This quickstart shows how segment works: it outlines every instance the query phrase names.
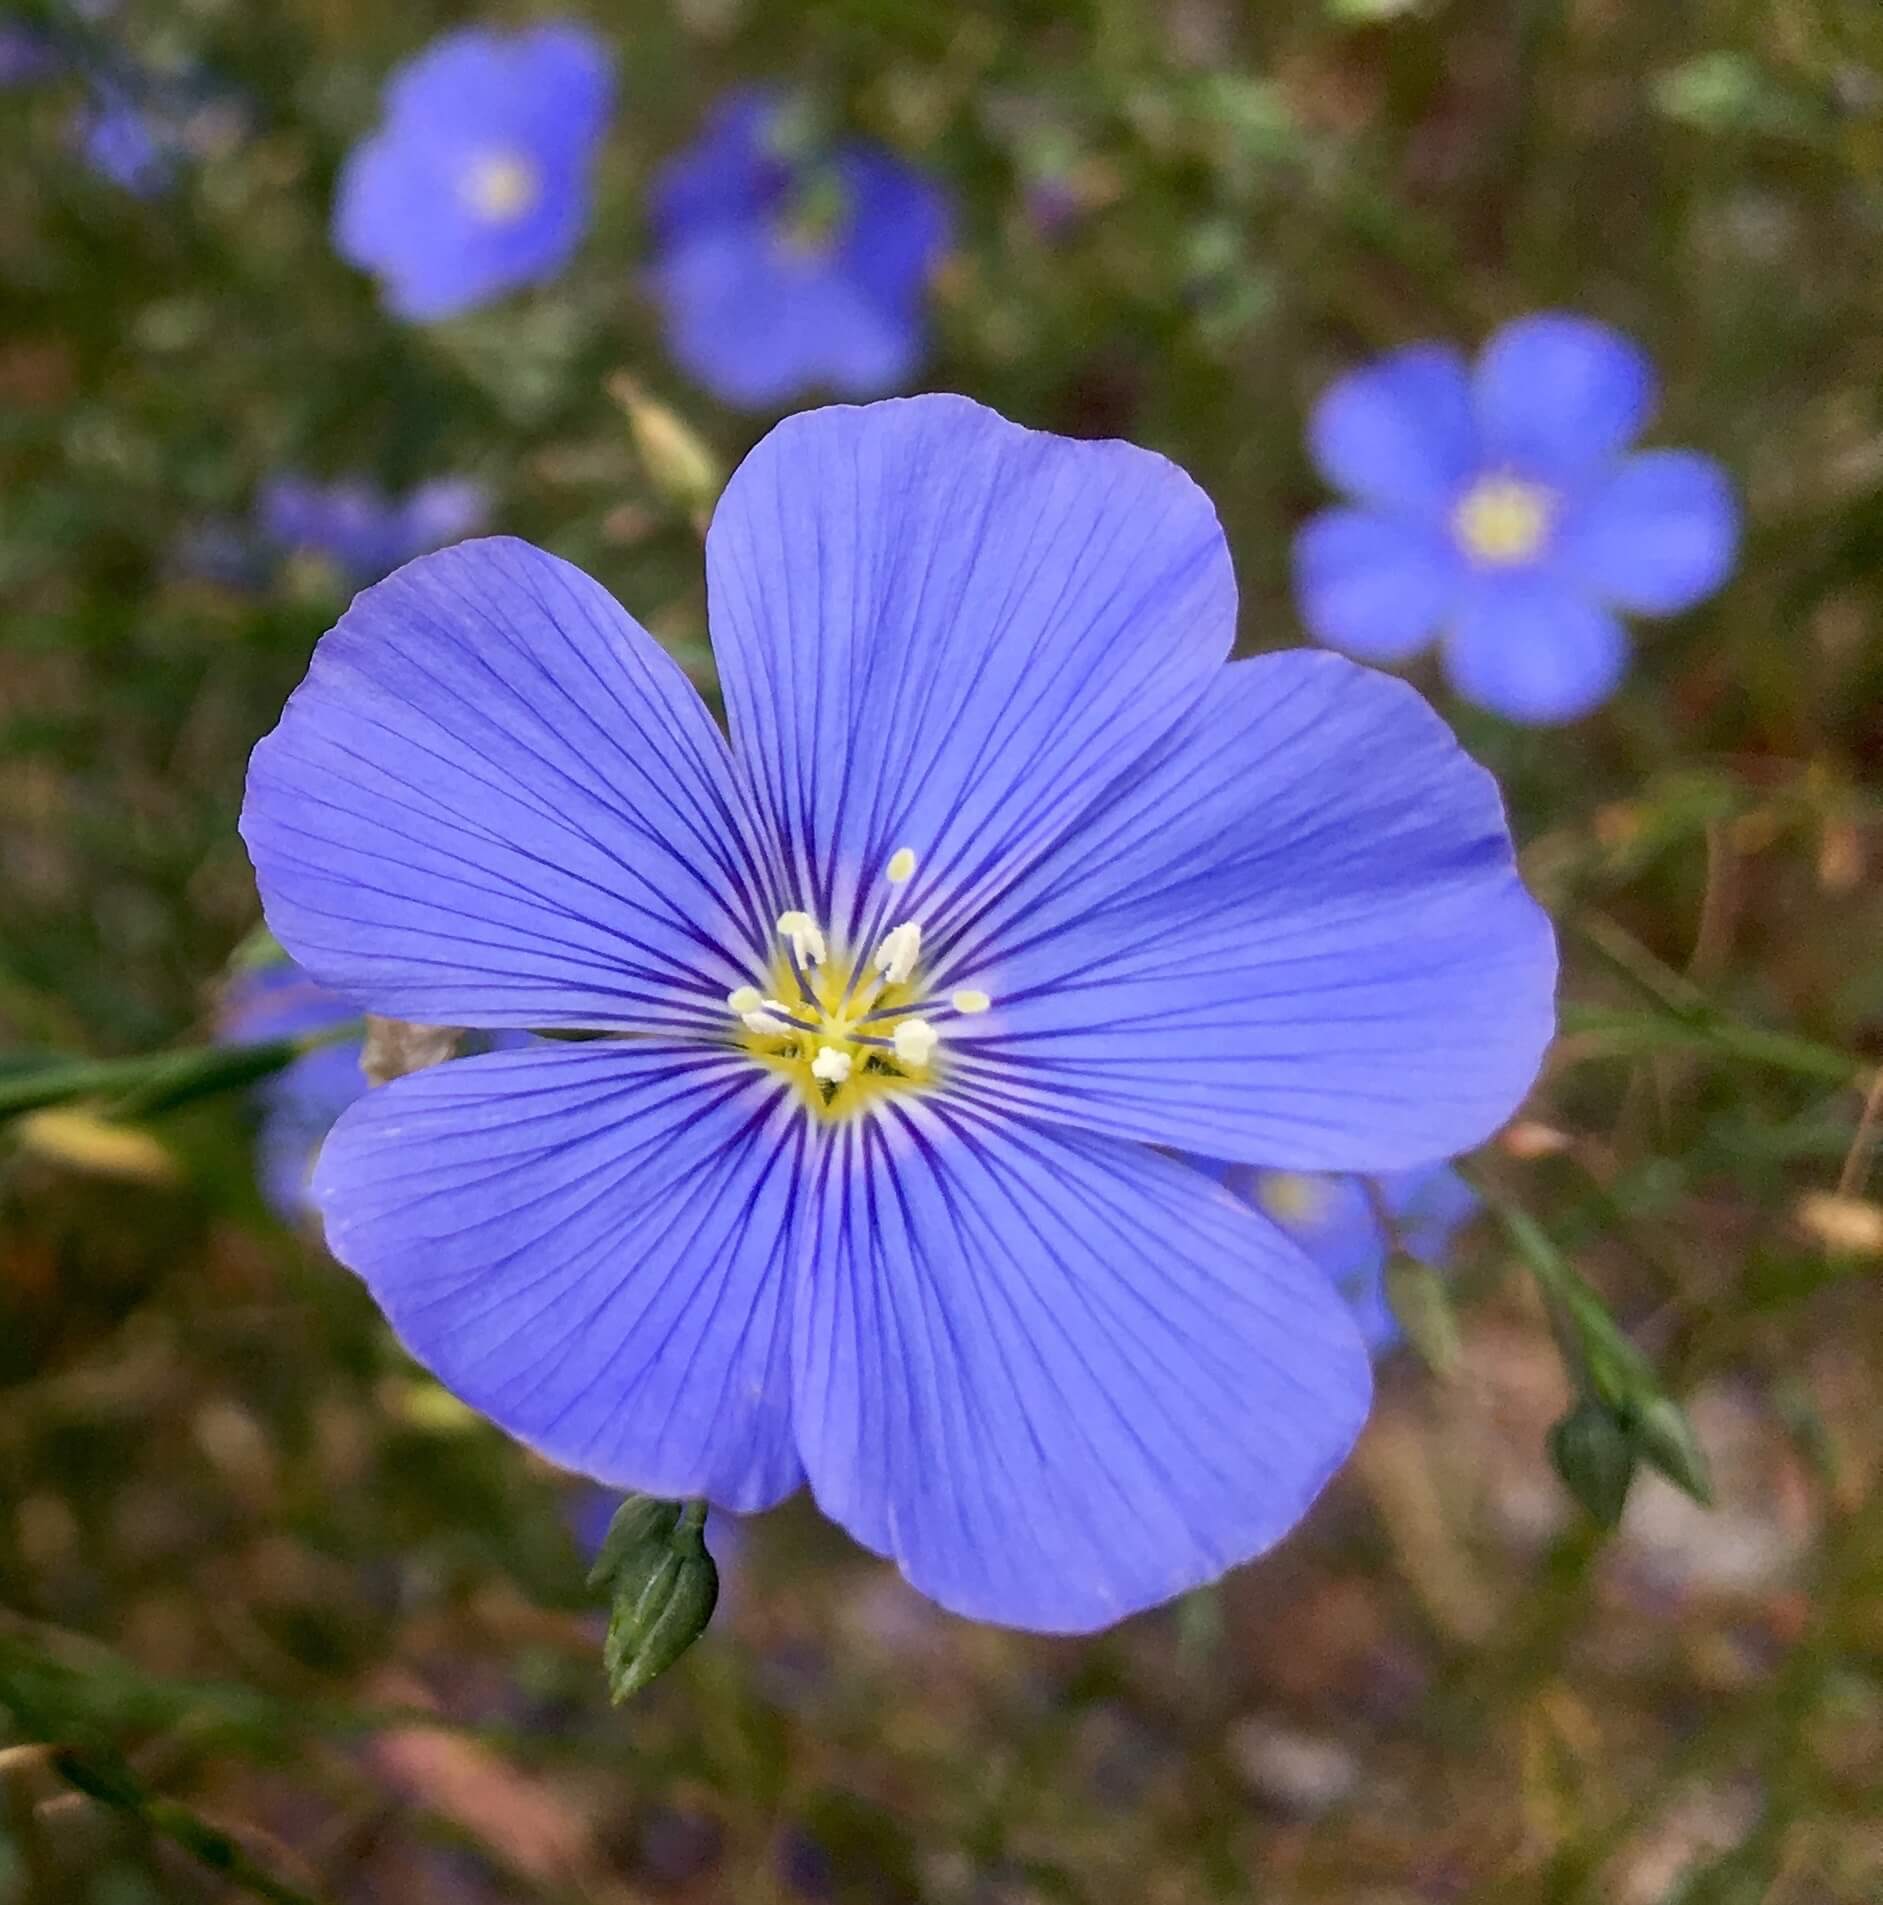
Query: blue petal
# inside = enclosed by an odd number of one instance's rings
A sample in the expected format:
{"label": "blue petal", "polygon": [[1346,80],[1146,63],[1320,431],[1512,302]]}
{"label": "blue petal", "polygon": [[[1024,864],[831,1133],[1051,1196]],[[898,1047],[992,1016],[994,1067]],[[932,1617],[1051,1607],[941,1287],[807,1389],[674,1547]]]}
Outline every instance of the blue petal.
{"label": "blue petal", "polygon": [[1732,573],[1737,555],[1739,515],[1731,484],[1720,466],[1710,458],[1690,452],[1655,451],[1628,458],[1577,510],[1565,526],[1561,565],[1601,598],[1622,609],[1649,616],[1681,613],[1715,592]]}
{"label": "blue petal", "polygon": [[[1545,725],[1578,719],[1608,699],[1625,675],[1629,654],[1626,632],[1613,614],[1588,595],[1544,572],[1513,572],[1504,576],[1482,575],[1475,582],[1442,650],[1446,674],[1457,693],[1496,713],[1520,722]],[[1433,1152],[1462,1150],[1464,1146],[1433,1146]]]}
{"label": "blue petal", "polygon": [[1380,510],[1409,514],[1429,522],[1441,519],[1478,465],[1479,451],[1472,420],[1468,374],[1462,356],[1449,346],[1421,345],[1402,350],[1337,381],[1316,404],[1309,425],[1309,444],[1317,466],[1330,485]]}
{"label": "blue petal", "polygon": [[1382,1175],[1377,1183],[1399,1245],[1415,1260],[1437,1268],[1449,1256],[1454,1233],[1478,1214],[1482,1202],[1464,1178],[1448,1164],[1435,1164]]}
{"label": "blue petal", "polygon": [[958,1614],[1041,1631],[1089,1632],[1202,1583],[1273,1545],[1296,1523],[1350,1448],[1367,1412],[1369,1365],[1344,1308],[1325,1278],[1281,1234],[1200,1173],[1145,1149],[905,1099],[882,1120],[843,1127],[818,1163],[816,1269],[799,1283],[794,1339],[797,1442],[819,1504],[867,1546],[892,1557],[915,1587]]}
{"label": "blue petal", "polygon": [[579,26],[562,22],[541,24],[509,33],[471,27],[441,36],[401,68],[386,90],[389,123],[458,128],[488,140],[527,134],[532,145],[583,146],[601,137],[614,104],[612,62],[605,41]]}
{"label": "blue petal", "polygon": [[469,479],[441,478],[428,481],[415,487],[397,511],[396,533],[401,561],[477,534],[486,524],[490,512],[489,497],[483,486]]}
{"label": "blue petal", "polygon": [[767,137],[783,105],[779,96],[763,89],[739,89],[717,103],[698,139],[662,164],[649,189],[649,217],[655,236],[662,246],[681,244],[715,226],[745,224],[754,214],[774,210],[791,187],[791,170]]}
{"label": "blue petal", "polygon": [[1379,1170],[1457,1153],[1484,1139],[1521,1103],[1552,1031],[1555,960],[1550,924],[1520,885],[1497,789],[1411,687],[1329,655],[1302,650],[1232,664],[1189,724],[1151,760],[1119,775],[1083,824],[974,919],[950,924],[935,951],[937,988],[974,987],[993,996],[992,1012],[948,1025],[945,1077],[964,1093],[1122,1136],[1289,1170]]}
{"label": "blue petal", "polygon": [[820,388],[865,397],[896,389],[910,379],[924,340],[919,310],[886,307],[870,299],[833,257],[796,251],[760,219],[741,225],[717,225],[669,250],[649,277],[649,288],[663,309],[668,347],[681,367],[722,402],[748,408],[776,408],[797,395]]}
{"label": "blue petal", "polygon": [[798,415],[773,430],[735,474],[716,513],[707,547],[711,621],[734,742],[776,827],[796,906],[809,907],[846,946],[858,936],[863,897],[897,848],[913,848],[923,867],[905,897],[916,918],[1005,884],[1023,860],[1059,838],[1190,709],[1215,674],[1234,636],[1235,597],[1227,550],[1208,499],[1172,464],[1126,444],[1077,442],[1026,431],[959,397],[930,397]]}
{"label": "blue petal", "polygon": [[784,153],[777,136],[790,107],[777,94],[743,90],[720,104],[699,141],[664,167],[653,190],[653,221],[659,248],[648,286],[663,310],[669,347],[683,367],[724,402],[767,409],[815,388],[868,397],[901,388],[912,376],[926,342],[922,305],[926,283],[949,239],[948,203],[936,185],[889,153],[862,141],[841,146],[826,161],[845,206],[838,226],[825,244],[808,244],[788,232],[789,204],[805,170]]}
{"label": "blue petal", "polygon": [[657,1042],[539,1046],[432,1067],[366,1095],[340,1121],[322,1154],[313,1185],[334,1254],[362,1277],[405,1345],[457,1395],[552,1461],[620,1486],[750,1510],[776,1502],[802,1479],[791,1441],[790,1319],[786,1273],[801,1205],[799,1164],[808,1129],[791,1088],[741,1055]]}
{"label": "blue petal", "polygon": [[1652,364],[1630,339],[1600,322],[1573,315],[1545,313],[1512,322],[1493,336],[1480,357],[1475,376],[1475,406],[1488,460],[1558,483],[1584,479],[1619,455],[1647,424],[1658,398]]}
{"label": "blue petal", "polygon": [[772,935],[744,840],[740,800],[725,744],[681,671],[596,583],[558,559],[517,540],[489,539],[421,558],[362,595],[316,650],[308,678],[252,759],[243,823],[271,927],[314,977],[387,1014],[425,1022],[490,1026],[724,1027],[726,990],[744,982]]}
{"label": "blue petal", "polygon": [[881,312],[919,326],[921,300],[929,280],[951,242],[953,221],[950,199],[934,181],[882,148],[860,141],[841,148],[836,165],[849,208],[838,246],[845,275]]}
{"label": "blue petal", "polygon": [[1294,554],[1296,598],[1311,636],[1364,662],[1391,663],[1406,660],[1428,644],[1456,603],[1465,576],[1455,544],[1437,528],[1356,511],[1332,509],[1314,518],[1297,537]]}

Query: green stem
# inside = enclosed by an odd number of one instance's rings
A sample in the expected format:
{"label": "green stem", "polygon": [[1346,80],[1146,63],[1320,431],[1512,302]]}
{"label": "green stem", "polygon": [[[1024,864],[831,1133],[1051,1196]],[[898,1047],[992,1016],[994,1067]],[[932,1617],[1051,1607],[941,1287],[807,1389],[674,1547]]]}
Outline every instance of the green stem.
{"label": "green stem", "polygon": [[0,1077],[0,1121],[48,1107],[86,1100],[106,1100],[119,1116],[150,1116],[197,1098],[247,1086],[276,1073],[310,1050],[358,1032],[350,1025],[316,1037],[278,1040],[242,1047],[202,1047],[122,1059],[53,1061]]}

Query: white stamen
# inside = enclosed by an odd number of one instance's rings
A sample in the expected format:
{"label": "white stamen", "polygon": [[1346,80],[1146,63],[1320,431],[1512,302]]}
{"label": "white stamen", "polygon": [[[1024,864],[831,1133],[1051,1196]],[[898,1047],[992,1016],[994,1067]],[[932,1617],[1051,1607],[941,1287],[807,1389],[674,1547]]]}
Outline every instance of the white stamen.
{"label": "white stamen", "polygon": [[992,1002],[990,995],[983,990],[970,988],[955,991],[951,998],[951,1003],[957,1013],[970,1016],[984,1013],[990,1009]]}
{"label": "white stamen", "polygon": [[906,921],[896,926],[885,936],[876,953],[875,964],[891,985],[905,984],[913,974],[920,957],[922,933],[920,925],[913,921]]}
{"label": "white stamen", "polygon": [[917,858],[913,850],[905,846],[895,851],[888,862],[886,876],[890,885],[899,886],[909,883],[917,870]]}
{"label": "white stamen", "polygon": [[764,1000],[760,1009],[749,1010],[742,1014],[742,1020],[748,1030],[763,1036],[775,1036],[787,1034],[793,1030],[787,1019],[789,1008],[774,1000]]}
{"label": "white stamen", "polygon": [[757,1010],[763,1005],[763,996],[758,989],[750,985],[743,985],[730,992],[726,998],[726,1004],[733,1013],[743,1018],[747,1014]]}
{"label": "white stamen", "polygon": [[826,1044],[818,1052],[812,1062],[811,1070],[814,1078],[839,1086],[848,1079],[854,1063],[850,1053]]}
{"label": "white stamen", "polygon": [[792,910],[781,914],[776,921],[777,930],[790,940],[794,957],[800,966],[823,964],[827,955],[826,943],[821,931],[807,912]]}
{"label": "white stamen", "polygon": [[939,1041],[940,1035],[932,1024],[920,1018],[906,1018],[897,1023],[893,1032],[893,1045],[896,1056],[901,1062],[919,1069],[927,1066]]}

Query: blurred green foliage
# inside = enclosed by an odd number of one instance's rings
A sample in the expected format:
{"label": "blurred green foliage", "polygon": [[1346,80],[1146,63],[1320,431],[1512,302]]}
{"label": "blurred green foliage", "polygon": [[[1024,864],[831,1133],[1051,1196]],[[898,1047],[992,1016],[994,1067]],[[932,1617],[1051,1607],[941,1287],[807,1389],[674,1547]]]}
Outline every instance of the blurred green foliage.
{"label": "blurred green foliage", "polygon": [[[75,162],[70,79],[0,98],[0,1101],[48,1106],[42,1062],[104,1066],[61,1121],[10,1125],[0,1146],[0,1742],[0,1898],[124,1905],[173,1899],[1171,1901],[1873,1902],[1883,1895],[1877,1768],[1883,1764],[1883,1221],[1869,1168],[1883,1002],[1883,18],[1875,0],[1082,0],[594,0],[580,12],[618,38],[623,99],[587,244],[562,282],[442,327],[398,327],[327,242],[332,179],[391,66],[466,10],[345,0],[133,0],[88,30],[122,56],[226,88],[228,126],[162,199],[133,200]],[[475,476],[493,489],[496,521],[591,568],[711,687],[696,525],[702,495],[769,421],[716,410],[669,368],[637,283],[647,177],[729,82],[778,74],[946,177],[963,208],[929,376],[1044,428],[1125,435],[1175,456],[1217,500],[1237,559],[1250,646],[1295,642],[1287,540],[1318,495],[1299,446],[1304,411],[1327,378],[1380,348],[1560,303],[1640,336],[1667,376],[1666,436],[1722,457],[1750,506],[1743,574],[1713,607],[1648,636],[1622,698],[1572,731],[1518,731],[1434,697],[1505,782],[1530,874],[1564,931],[1566,1034],[1529,1114],[1482,1165],[1495,1204],[1445,1313],[1414,1330],[1445,1367],[1393,1369],[1355,1465],[1286,1550],[1183,1608],[1079,1646],[948,1623],[795,1506],[752,1531],[710,1638],[645,1697],[612,1711],[564,1488],[407,1365],[352,1281],[261,1209],[230,1097],[133,1098],[115,1060],[192,1043],[257,907],[234,821],[244,763],[345,598],[337,577],[304,564],[243,590],[190,574],[189,539],[245,516],[269,473]],[[1711,1515],[1648,1480],[1612,1533],[1576,1511],[1547,1462],[1577,1381],[1587,1499],[1614,1519],[1618,1452],[1712,1471]],[[1641,1398],[1648,1368],[1691,1405],[1692,1449]],[[1045,230],[1027,207],[1049,185],[1074,211]]]}

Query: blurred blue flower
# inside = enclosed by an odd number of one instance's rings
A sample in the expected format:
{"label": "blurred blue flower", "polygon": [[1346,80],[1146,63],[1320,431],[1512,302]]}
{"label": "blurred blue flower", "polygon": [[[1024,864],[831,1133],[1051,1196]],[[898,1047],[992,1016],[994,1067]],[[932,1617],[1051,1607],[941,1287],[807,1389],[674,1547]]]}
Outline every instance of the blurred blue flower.
{"label": "blurred blue flower", "polygon": [[59,65],[58,50],[45,33],[29,24],[11,19],[0,19],[0,90],[34,83],[56,71]]}
{"label": "blurred blue flower", "polygon": [[1349,1305],[1371,1350],[1377,1355],[1396,1345],[1402,1333],[1388,1298],[1385,1275],[1395,1249],[1432,1268],[1443,1267],[1455,1233],[1478,1212],[1479,1200],[1462,1177],[1447,1164],[1433,1164],[1374,1176],[1321,1175],[1235,1166],[1224,1175],[1228,1186],[1276,1221],[1330,1277]]}
{"label": "blurred blue flower", "polygon": [[0,89],[31,84],[63,70],[70,62],[65,42],[70,22],[75,21],[96,26],[117,11],[118,0],[49,0],[27,20],[11,9],[0,15]]}
{"label": "blurred blue flower", "polygon": [[279,552],[324,557],[356,588],[377,580],[411,558],[473,535],[485,525],[489,511],[488,496],[481,486],[466,479],[435,479],[418,485],[404,499],[394,499],[374,483],[360,478],[321,483],[297,474],[283,474],[263,485],[256,512],[262,537]]}
{"label": "blurred blue flower", "polygon": [[153,197],[165,191],[175,179],[179,157],[177,129],[160,113],[154,111],[114,83],[100,85],[78,113],[77,126],[80,149],[92,171],[138,197]]}
{"label": "blurred blue flower", "polygon": [[652,216],[656,253],[649,288],[663,310],[669,348],[685,370],[725,403],[771,409],[818,388],[853,397],[878,396],[908,383],[927,349],[923,305],[929,279],[949,244],[952,219],[948,200],[933,182],[877,144],[823,139],[803,108],[772,93],[747,90],[721,101],[696,144],[667,163],[653,185]]}
{"label": "blurred blue flower", "polygon": [[[293,1222],[313,1213],[309,1182],[321,1144],[342,1112],[368,1089],[361,1067],[362,1041],[358,1037],[310,1050],[258,1086],[257,1177],[264,1196],[283,1221]],[[217,1035],[227,1045],[251,1045],[334,1030],[360,1018],[359,1008],[313,981],[292,962],[279,961],[241,973],[226,992],[218,1016]]]}
{"label": "blurred blue flower", "polygon": [[590,172],[613,109],[613,78],[607,48],[593,33],[574,24],[544,24],[509,33],[471,27],[442,37],[404,67],[387,88],[385,117],[379,131],[352,152],[340,176],[334,239],[344,258],[379,277],[388,308],[403,318],[428,322],[464,312],[518,287],[551,279],[565,267],[584,235],[590,212]]}
{"label": "blurred blue flower", "polygon": [[355,600],[252,761],[242,824],[272,928],[313,975],[401,1019],[601,1033],[431,1068],[364,1096],[340,1119],[315,1173],[330,1248],[362,1276],[408,1348],[462,1398],[558,1464],[618,1486],[755,1511],[809,1481],[824,1509],[949,1609],[1037,1630],[1086,1631],[1209,1579],[1281,1538],[1345,1456],[1368,1406],[1366,1347],[1328,1278],[1278,1229],[1166,1146],[1302,1171],[1391,1171],[1480,1142],[1524,1095],[1552,1029],[1553,937],[1518,880],[1496,786],[1408,686],[1305,649],[1228,664],[1237,615],[1229,553],[1209,503],[1175,466],[1136,448],[1030,433],[959,397],[926,397],[791,417],[750,454],[722,495],[707,542],[708,595],[731,744],[663,649],[587,575],[524,542],[492,538],[419,559]]}
{"label": "blurred blue flower", "polygon": [[1313,637],[1368,663],[1403,662],[1439,637],[1446,674],[1459,694],[1513,720],[1552,724],[1585,715],[1612,694],[1627,668],[1628,642],[1619,614],[1672,615],[1716,592],[1733,570],[1740,522],[1731,484],[1715,461],[1687,451],[1628,452],[1656,406],[1656,377],[1639,348],[1611,328],[1576,315],[1540,314],[1511,323],[1493,336],[1473,368],[1450,346],[1416,345],[1335,383],[1315,409],[1309,435],[1314,458],[1325,479],[1354,500],[1309,522],[1295,546],[1297,596]]}

